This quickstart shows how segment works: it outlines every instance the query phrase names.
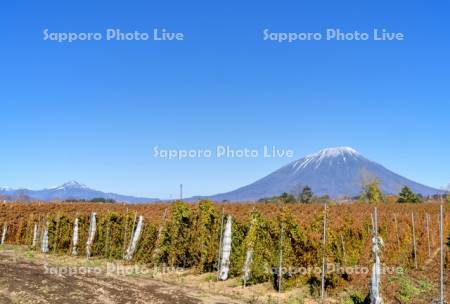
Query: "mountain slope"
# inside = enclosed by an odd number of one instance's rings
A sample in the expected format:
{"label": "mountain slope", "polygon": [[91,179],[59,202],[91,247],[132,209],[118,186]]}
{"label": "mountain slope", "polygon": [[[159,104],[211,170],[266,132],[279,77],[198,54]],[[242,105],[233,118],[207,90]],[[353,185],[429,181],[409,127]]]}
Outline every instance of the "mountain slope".
{"label": "mountain slope", "polygon": [[417,193],[428,195],[442,192],[407,179],[366,158],[355,150],[348,147],[337,147],[324,149],[287,165],[265,177],[249,185],[230,192],[212,196],[211,199],[218,200],[249,201],[279,195],[284,192],[298,194],[305,185],[310,186],[316,195],[328,195],[334,198],[359,195],[364,185],[376,178],[383,192],[387,194],[397,194],[403,186],[407,186]]}
{"label": "mountain slope", "polygon": [[112,193],[107,193],[92,189],[75,181],[70,181],[58,187],[48,189],[36,190],[20,189],[0,188],[0,195],[15,199],[22,197],[27,197],[33,200],[42,200],[46,201],[55,200],[80,199],[90,200],[94,198],[99,198],[112,199],[118,202],[135,203],[152,202],[159,201],[158,199],[152,198],[135,197]]}

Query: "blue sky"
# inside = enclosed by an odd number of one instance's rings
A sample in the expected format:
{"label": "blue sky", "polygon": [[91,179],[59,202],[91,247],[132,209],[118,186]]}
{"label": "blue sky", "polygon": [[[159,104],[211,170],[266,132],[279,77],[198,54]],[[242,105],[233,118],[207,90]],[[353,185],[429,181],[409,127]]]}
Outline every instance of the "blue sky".
{"label": "blue sky", "polygon": [[[399,174],[434,187],[441,187],[450,183],[450,132],[449,52],[450,22],[447,15],[450,5],[443,1],[348,1],[343,2],[299,1],[245,3],[241,1],[211,2],[167,1],[163,4],[140,1],[113,3],[106,1],[46,2],[3,3],[0,32],[3,42],[1,46],[0,101],[1,108],[0,186],[40,188],[53,186],[74,179],[97,189],[127,194],[166,198],[177,195],[179,184],[183,182],[186,196],[229,191],[249,183],[296,159],[325,147],[350,146]],[[167,160],[153,157],[153,148],[157,146],[168,149],[213,149],[218,145],[261,149],[265,144],[295,151],[295,158],[207,159]],[[119,28],[123,31],[151,32],[155,27],[184,33],[185,41],[99,41],[64,43],[43,40],[43,31],[46,27],[52,32],[103,32],[108,28]],[[328,28],[339,28],[345,31],[371,32],[375,28],[405,33],[405,41],[306,41],[287,44],[263,40],[263,29],[275,32],[321,32]]]}

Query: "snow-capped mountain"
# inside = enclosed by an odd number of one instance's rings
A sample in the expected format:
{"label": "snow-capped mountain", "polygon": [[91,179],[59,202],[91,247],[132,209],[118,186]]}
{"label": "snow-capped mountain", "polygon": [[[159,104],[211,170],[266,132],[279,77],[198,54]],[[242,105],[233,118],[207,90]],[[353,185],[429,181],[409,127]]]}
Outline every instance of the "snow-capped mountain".
{"label": "snow-capped mountain", "polygon": [[41,200],[45,201],[56,200],[81,199],[90,200],[94,198],[99,198],[112,199],[118,202],[135,203],[154,202],[159,200],[155,198],[150,198],[136,197],[112,193],[107,193],[92,189],[83,184],[74,181],[70,181],[59,186],[51,188],[39,190],[20,189],[0,188],[0,195],[9,197],[10,199],[27,197],[32,200]]}
{"label": "snow-capped mountain", "polygon": [[216,200],[247,201],[275,196],[285,192],[297,194],[308,184],[316,195],[328,195],[334,198],[347,196],[351,197],[359,195],[366,184],[372,180],[377,179],[383,192],[387,194],[397,194],[404,185],[408,186],[412,191],[426,195],[441,193],[442,191],[420,184],[405,178],[366,158],[355,150],[349,147],[338,147],[334,148],[327,148],[291,163],[263,178],[251,184],[231,192],[215,195],[209,198]]}
{"label": "snow-capped mountain", "polygon": [[54,187],[49,189],[56,190],[75,189],[88,189],[88,187],[87,186],[76,181],[70,181],[65,183],[60,186]]}

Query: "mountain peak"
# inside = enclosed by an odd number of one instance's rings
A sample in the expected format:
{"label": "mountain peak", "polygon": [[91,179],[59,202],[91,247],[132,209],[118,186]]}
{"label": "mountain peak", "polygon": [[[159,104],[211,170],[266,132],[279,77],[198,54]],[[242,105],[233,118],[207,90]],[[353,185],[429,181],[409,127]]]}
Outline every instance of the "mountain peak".
{"label": "mountain peak", "polygon": [[314,167],[317,168],[324,162],[331,161],[338,158],[345,162],[349,159],[357,159],[362,158],[362,155],[354,149],[350,147],[333,147],[329,148],[326,148],[314,153],[307,156],[306,157],[296,161],[292,164],[292,168],[294,168],[296,172],[309,166],[314,164]]}
{"label": "mountain peak", "polygon": [[336,147],[326,148],[319,151],[313,154],[308,156],[308,157],[313,156],[326,157],[334,157],[343,155],[348,154],[356,156],[361,154],[360,153],[354,149],[350,147],[346,147],[342,146],[344,147]]}
{"label": "mountain peak", "polygon": [[85,185],[76,181],[72,180],[56,187],[48,188],[39,190],[19,189],[11,189],[10,191],[0,188],[0,195],[6,194],[11,197],[10,200],[15,200],[23,198],[24,196],[31,200],[41,200],[45,201],[60,200],[90,200],[97,198],[111,199],[120,202],[135,203],[152,202],[159,201],[159,199],[155,198],[136,197],[108,192],[103,192],[98,190],[92,189]]}
{"label": "mountain peak", "polygon": [[317,196],[327,195],[334,198],[359,196],[367,182],[375,179],[379,181],[381,190],[386,194],[398,194],[403,186],[408,186],[412,191],[426,196],[441,193],[442,191],[423,185],[403,177],[391,171],[379,164],[365,157],[354,149],[349,147],[334,147],[324,149],[293,162],[277,170],[253,183],[230,192],[211,196],[216,200],[222,200],[251,201],[280,195],[285,192],[298,195],[307,184]]}
{"label": "mountain peak", "polygon": [[57,189],[70,188],[88,188],[87,186],[76,181],[72,180],[65,183],[58,187],[57,188]]}

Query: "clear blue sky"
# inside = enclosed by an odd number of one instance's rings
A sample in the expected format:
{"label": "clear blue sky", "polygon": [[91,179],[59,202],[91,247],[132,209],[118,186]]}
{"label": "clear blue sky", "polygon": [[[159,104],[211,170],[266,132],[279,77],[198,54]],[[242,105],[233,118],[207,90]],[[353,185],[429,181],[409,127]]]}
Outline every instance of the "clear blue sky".
{"label": "clear blue sky", "polygon": [[[184,183],[186,196],[230,191],[262,177],[294,159],[213,159],[166,160],[153,157],[153,147],[188,149],[206,149],[221,145],[259,149],[266,144],[295,150],[295,159],[325,147],[346,145],[355,148],[366,156],[407,177],[434,187],[441,187],[450,183],[450,94],[449,87],[450,21],[448,17],[450,6],[447,1],[288,1],[281,2],[215,1],[117,2],[97,1],[19,1],[4,3],[0,13],[1,54],[0,127],[0,186],[39,188],[54,186],[69,180],[77,180],[97,189],[127,194],[166,198],[177,194],[179,184]],[[327,28],[340,28],[347,31],[371,31],[375,27],[405,33],[405,41],[385,42],[363,41],[354,42],[307,41],[288,44],[264,41],[262,31],[267,28],[277,32],[322,31]],[[42,31],[47,28],[54,32],[102,32],[107,28],[119,28],[125,31],[151,31],[156,27],[185,33],[185,42],[134,41],[130,42],[109,42],[103,41],[64,43],[44,41]]]}

